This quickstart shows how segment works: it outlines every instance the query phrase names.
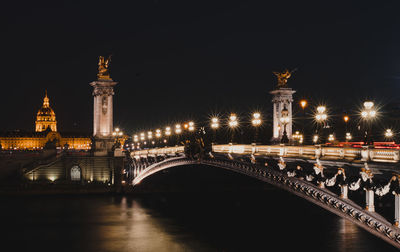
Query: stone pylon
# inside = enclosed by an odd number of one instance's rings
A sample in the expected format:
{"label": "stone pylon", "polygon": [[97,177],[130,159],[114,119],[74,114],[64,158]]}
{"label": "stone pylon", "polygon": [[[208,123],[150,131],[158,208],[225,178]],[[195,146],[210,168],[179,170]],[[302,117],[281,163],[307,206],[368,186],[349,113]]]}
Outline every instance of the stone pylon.
{"label": "stone pylon", "polygon": [[91,86],[93,86],[94,105],[93,110],[93,132],[95,148],[95,155],[99,156],[106,155],[112,148],[114,141],[112,134],[113,130],[113,98],[114,92],[113,88],[117,83],[110,79],[99,79],[90,83]]}
{"label": "stone pylon", "polygon": [[272,102],[273,104],[273,135],[271,141],[274,143],[278,143],[281,141],[284,129],[284,125],[281,123],[282,111],[285,107],[288,111],[289,122],[286,125],[286,132],[290,142],[292,139],[292,109],[293,95],[296,91],[290,88],[284,87],[280,87],[270,92],[273,96]]}

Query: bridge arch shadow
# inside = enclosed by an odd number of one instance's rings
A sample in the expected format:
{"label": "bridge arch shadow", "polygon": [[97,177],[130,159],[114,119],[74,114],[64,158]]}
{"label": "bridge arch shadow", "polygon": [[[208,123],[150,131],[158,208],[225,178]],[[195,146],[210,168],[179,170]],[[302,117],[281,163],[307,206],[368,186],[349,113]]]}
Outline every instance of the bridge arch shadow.
{"label": "bridge arch shadow", "polygon": [[172,192],[185,193],[208,192],[214,192],[235,191],[233,192],[250,191],[274,190],[278,189],[260,180],[239,173],[213,166],[201,164],[187,164],[173,167],[167,169],[161,170],[145,178],[136,185],[134,189],[136,193],[147,193],[158,192],[165,193]]}

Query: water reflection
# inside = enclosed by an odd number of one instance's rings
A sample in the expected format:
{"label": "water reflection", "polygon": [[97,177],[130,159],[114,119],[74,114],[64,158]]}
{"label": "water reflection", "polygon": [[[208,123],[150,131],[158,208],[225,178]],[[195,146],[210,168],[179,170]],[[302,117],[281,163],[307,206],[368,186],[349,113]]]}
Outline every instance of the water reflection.
{"label": "water reflection", "polygon": [[[169,220],[157,215],[150,210],[142,207],[139,201],[127,197],[117,198],[113,205],[99,209],[94,217],[105,224],[99,226],[96,233],[98,241],[95,249],[102,251],[200,251],[193,249],[197,247],[194,237],[184,233],[182,229]],[[203,244],[201,250],[208,248]]]}
{"label": "water reflection", "polygon": [[294,251],[298,250],[317,251],[398,251],[394,247],[375,237],[355,225],[295,196],[279,191],[269,191],[261,193],[223,193],[170,195],[137,197],[93,196],[63,196],[12,198],[2,198],[0,206],[0,216],[2,216],[2,229],[7,231],[2,238],[2,248],[11,247],[13,251],[108,251],[240,251],[266,251],[277,247],[281,251]]}
{"label": "water reflection", "polygon": [[338,230],[339,240],[337,243],[340,248],[340,251],[344,251],[355,248],[358,241],[360,241],[359,235],[360,229],[357,225],[343,218],[338,218],[337,222],[338,224]]}

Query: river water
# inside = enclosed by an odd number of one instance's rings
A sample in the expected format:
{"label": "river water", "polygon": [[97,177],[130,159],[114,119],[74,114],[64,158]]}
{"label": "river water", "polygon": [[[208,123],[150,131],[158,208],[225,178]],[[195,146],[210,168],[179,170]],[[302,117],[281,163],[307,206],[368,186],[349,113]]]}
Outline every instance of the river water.
{"label": "river water", "polygon": [[2,235],[1,240],[2,251],[170,251],[358,251],[398,251],[395,248],[353,224],[303,199],[276,188],[268,187],[248,189],[242,182],[243,190],[212,190],[145,194],[141,195],[90,195],[2,196],[0,207]]}

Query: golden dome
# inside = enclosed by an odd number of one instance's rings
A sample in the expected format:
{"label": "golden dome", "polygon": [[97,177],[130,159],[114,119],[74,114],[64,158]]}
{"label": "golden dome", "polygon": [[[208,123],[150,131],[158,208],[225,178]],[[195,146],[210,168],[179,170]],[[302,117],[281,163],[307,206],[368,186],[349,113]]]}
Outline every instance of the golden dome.
{"label": "golden dome", "polygon": [[36,132],[41,132],[47,130],[48,127],[52,131],[57,131],[55,113],[51,107],[49,105],[49,99],[47,95],[47,91],[46,91],[42,107],[38,110],[37,114],[36,125]]}

